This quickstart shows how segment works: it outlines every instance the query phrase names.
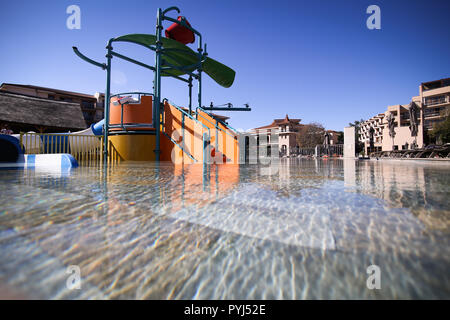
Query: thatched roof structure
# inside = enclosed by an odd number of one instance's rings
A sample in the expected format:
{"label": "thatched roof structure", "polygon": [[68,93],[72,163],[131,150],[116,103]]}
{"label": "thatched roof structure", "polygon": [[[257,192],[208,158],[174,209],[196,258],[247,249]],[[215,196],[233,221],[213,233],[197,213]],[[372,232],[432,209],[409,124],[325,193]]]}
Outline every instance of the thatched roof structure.
{"label": "thatched roof structure", "polygon": [[75,131],[85,129],[87,126],[81,109],[79,104],[66,102],[49,100],[44,98],[36,98],[19,94],[0,92],[0,123],[8,123],[15,127],[26,128],[32,127],[37,128],[45,128],[45,132],[69,131]]}

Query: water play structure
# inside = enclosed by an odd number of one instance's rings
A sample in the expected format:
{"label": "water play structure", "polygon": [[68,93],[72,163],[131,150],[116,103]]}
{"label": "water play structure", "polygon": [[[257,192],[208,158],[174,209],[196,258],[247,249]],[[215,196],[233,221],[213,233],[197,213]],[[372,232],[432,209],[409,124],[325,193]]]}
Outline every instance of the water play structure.
{"label": "water play structure", "polygon": [[[209,57],[201,33],[192,27],[185,17],[180,16],[176,19],[166,15],[171,11],[181,12],[176,6],[164,10],[158,9],[157,13],[156,34],[129,34],[109,39],[107,46],[106,63],[97,62],[83,55],[77,47],[73,47],[74,52],[82,59],[106,71],[105,118],[103,125],[103,155],[106,160],[112,151],[118,154],[121,160],[185,162],[206,162],[212,158],[217,162],[230,162],[237,163],[239,151],[237,132],[231,127],[207,111],[224,110],[224,108],[202,107],[202,76],[204,72],[221,86],[228,88],[234,83],[235,71],[223,64]],[[112,61],[113,57],[125,60],[154,72],[152,93],[136,92],[121,93],[112,95],[110,90]],[[161,77],[171,77],[187,84],[189,95],[188,106],[183,108],[161,97]],[[155,53],[155,65],[151,66],[114,51],[113,44],[124,42],[136,44],[144,47]],[[198,83],[197,102],[194,110],[192,92],[194,80]],[[173,22],[165,31],[166,38],[162,36],[164,20]],[[227,108],[226,111],[250,111],[249,106],[245,108]],[[193,50],[185,44],[197,42],[197,51]]]}
{"label": "water play structure", "polygon": [[[105,119],[80,132],[51,134],[23,133],[9,137],[0,134],[0,145],[5,155],[1,162],[21,162],[21,155],[30,154],[66,153],[72,155],[79,160],[92,159],[150,161],[171,161],[175,163],[238,163],[239,151],[237,132],[219,117],[215,116],[211,111],[250,111],[249,105],[242,108],[233,107],[230,103],[225,107],[211,105],[207,107],[202,106],[202,77],[204,73],[226,89],[234,83],[235,71],[208,56],[207,47],[203,40],[201,33],[192,27],[185,17],[179,15],[177,19],[167,16],[170,11],[181,12],[176,6],[163,10],[157,9],[156,34],[129,34],[109,39],[107,43],[106,63],[100,63],[89,58],[80,52],[77,47],[73,47],[74,53],[83,60],[106,71]],[[153,92],[128,92],[111,94],[111,71],[113,58],[118,58],[153,71]],[[162,77],[171,77],[187,84],[189,100],[186,107],[180,107],[166,98],[161,98],[161,81]],[[155,65],[151,66],[126,56],[114,50],[113,45],[119,43],[132,43],[148,49],[155,54]],[[197,100],[194,107],[192,90],[195,82],[197,83]],[[165,38],[162,35],[164,21],[173,22],[165,31]],[[185,44],[198,42],[196,52]]]}

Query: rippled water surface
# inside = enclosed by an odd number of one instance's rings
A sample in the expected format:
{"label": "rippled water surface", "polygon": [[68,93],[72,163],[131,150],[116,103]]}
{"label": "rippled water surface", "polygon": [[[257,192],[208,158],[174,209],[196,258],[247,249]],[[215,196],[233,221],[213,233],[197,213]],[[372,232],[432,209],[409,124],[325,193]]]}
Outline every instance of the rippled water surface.
{"label": "rippled water surface", "polygon": [[[105,170],[98,167],[80,167],[68,173],[27,170],[0,171],[0,297],[59,299],[74,298],[113,299],[329,299],[450,298],[450,164],[441,162],[411,161],[392,161],[314,160],[288,159],[271,167],[251,165],[194,165],[178,166],[150,163],[123,163]],[[366,285],[369,265],[378,265],[381,272],[381,290],[369,290]],[[66,285],[68,277],[67,268],[72,265],[79,266],[81,273],[81,290],[69,290]]]}

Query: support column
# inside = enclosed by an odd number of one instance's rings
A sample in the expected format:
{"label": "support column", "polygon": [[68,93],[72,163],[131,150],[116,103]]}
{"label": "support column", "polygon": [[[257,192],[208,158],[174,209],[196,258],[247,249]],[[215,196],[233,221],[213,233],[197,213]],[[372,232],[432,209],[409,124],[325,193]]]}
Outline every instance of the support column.
{"label": "support column", "polygon": [[193,80],[192,76],[189,76],[189,81],[188,85],[189,89],[189,115],[192,115],[192,85],[193,87],[192,83],[192,79]]}
{"label": "support column", "polygon": [[162,25],[162,21],[163,15],[161,9],[158,9],[157,16],[156,35],[155,66],[156,70],[155,71],[154,107],[154,113],[153,111],[154,118],[153,120],[155,128],[156,134],[156,142],[154,151],[155,153],[155,160],[158,161],[160,160],[160,128],[161,124],[160,121],[161,89],[161,48]]}
{"label": "support column", "polygon": [[107,56],[106,54],[107,62],[106,68],[107,74],[106,90],[105,94],[104,117],[105,121],[104,126],[104,140],[103,138],[104,146],[103,154],[104,162],[107,163],[108,153],[108,143],[109,125],[109,121],[110,99],[110,93],[111,71],[111,62],[112,56],[111,52],[112,52],[111,40],[108,41],[107,47]]}
{"label": "support column", "polygon": [[344,130],[344,158],[355,158],[355,127],[345,127]]}

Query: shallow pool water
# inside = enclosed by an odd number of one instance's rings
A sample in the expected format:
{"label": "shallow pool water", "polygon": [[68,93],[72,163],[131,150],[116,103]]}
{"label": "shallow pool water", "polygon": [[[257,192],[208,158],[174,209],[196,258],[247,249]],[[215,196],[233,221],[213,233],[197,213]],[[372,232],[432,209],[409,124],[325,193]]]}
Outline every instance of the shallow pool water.
{"label": "shallow pool water", "polygon": [[[169,163],[123,163],[104,170],[100,167],[80,167],[66,173],[34,170],[0,170],[0,297],[60,299],[331,299],[450,298],[450,164],[445,162],[385,160],[375,161],[283,159],[280,163],[269,167],[254,165],[195,165],[175,166]],[[379,266],[381,289],[369,289],[367,268],[372,265]],[[79,266],[81,289],[68,289],[68,266]]]}

